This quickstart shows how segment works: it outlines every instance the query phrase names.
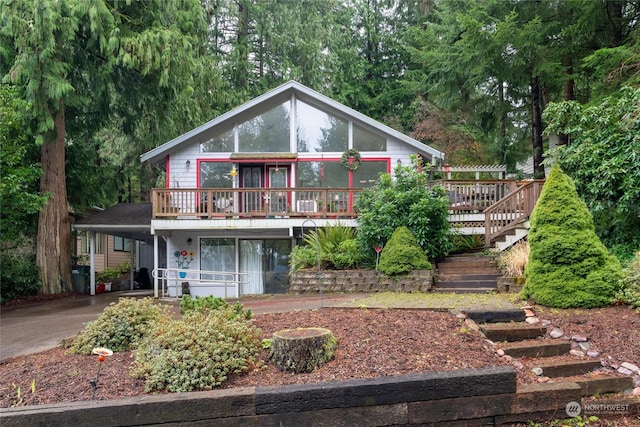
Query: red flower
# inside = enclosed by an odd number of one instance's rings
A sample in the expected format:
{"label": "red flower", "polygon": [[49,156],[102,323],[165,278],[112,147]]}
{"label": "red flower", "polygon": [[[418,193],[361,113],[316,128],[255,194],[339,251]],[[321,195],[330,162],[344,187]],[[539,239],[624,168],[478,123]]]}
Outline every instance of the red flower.
{"label": "red flower", "polygon": [[182,255],[183,257],[188,255],[188,252],[186,250],[182,250],[180,253],[181,257]]}

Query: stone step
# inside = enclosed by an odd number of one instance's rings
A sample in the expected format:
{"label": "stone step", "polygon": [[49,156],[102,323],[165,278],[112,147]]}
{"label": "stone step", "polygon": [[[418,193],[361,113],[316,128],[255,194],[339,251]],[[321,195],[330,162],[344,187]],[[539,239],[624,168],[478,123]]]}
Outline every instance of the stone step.
{"label": "stone step", "polygon": [[497,289],[497,280],[477,280],[471,279],[469,280],[449,281],[445,281],[437,280],[436,283],[439,286],[450,288],[490,288]]}
{"label": "stone step", "polygon": [[524,323],[492,323],[490,324],[484,324],[480,326],[480,329],[487,338],[493,341],[517,341],[545,336],[547,328],[537,325],[531,325]]}
{"label": "stone step", "polygon": [[538,367],[542,369],[542,375],[553,378],[560,377],[567,377],[585,374],[601,367],[602,367],[600,360],[570,360],[568,361],[553,361],[537,363],[534,367]]}
{"label": "stone step", "polygon": [[568,353],[571,349],[571,344],[568,342],[557,342],[551,343],[545,342],[533,341],[527,343],[524,345],[518,344],[508,345],[502,348],[507,355],[514,357],[527,357],[536,358],[557,356]]}
{"label": "stone step", "polygon": [[486,288],[451,288],[435,286],[432,288],[432,292],[441,293],[448,293],[469,294],[473,293],[476,294],[484,294],[494,292],[496,291],[496,287]]}
{"label": "stone step", "polygon": [[525,312],[521,309],[493,309],[489,310],[463,310],[462,312],[467,315],[467,317],[478,323],[492,323],[515,322],[523,322],[526,317]]}

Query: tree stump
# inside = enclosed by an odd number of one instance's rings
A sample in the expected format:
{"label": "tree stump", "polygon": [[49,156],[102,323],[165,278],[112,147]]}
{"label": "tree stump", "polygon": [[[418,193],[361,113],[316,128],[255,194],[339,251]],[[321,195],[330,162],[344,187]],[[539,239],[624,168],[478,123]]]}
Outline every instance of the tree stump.
{"label": "tree stump", "polygon": [[332,359],[335,350],[337,346],[337,341],[331,330],[321,328],[300,328],[296,329],[288,329],[275,332],[273,335],[270,358],[279,370],[296,373],[311,372],[321,364],[327,362]]}

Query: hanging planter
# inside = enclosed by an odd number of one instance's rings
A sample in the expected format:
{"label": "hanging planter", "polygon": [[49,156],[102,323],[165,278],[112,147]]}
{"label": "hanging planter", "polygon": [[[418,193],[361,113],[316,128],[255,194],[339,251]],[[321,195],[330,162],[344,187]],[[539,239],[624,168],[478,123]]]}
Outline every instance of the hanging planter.
{"label": "hanging planter", "polygon": [[343,153],[341,161],[342,165],[350,170],[354,171],[357,170],[361,162],[361,158],[360,154],[357,150],[353,149],[349,149]]}

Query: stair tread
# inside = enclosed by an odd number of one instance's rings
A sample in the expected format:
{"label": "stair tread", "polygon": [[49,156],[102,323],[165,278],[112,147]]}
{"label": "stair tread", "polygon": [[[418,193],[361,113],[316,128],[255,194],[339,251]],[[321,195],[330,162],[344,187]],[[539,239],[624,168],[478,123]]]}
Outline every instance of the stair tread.
{"label": "stair tread", "polygon": [[502,350],[508,355],[514,357],[529,357],[534,358],[559,356],[568,353],[571,349],[571,344],[565,341],[559,342],[550,342],[539,340],[534,341],[529,340],[525,341],[521,341],[509,344],[503,347]]}
{"label": "stair tread", "polygon": [[602,366],[599,360],[551,360],[549,361],[545,360],[543,361],[538,361],[531,365],[542,369],[542,375],[553,378],[563,377],[567,377],[584,374],[593,371],[602,367]]}
{"label": "stair tread", "polygon": [[488,339],[496,341],[509,341],[511,342],[540,337],[545,335],[547,328],[539,325],[531,325],[526,323],[519,322],[515,323],[493,323],[480,325],[480,329]]}
{"label": "stair tread", "polygon": [[451,288],[437,287],[433,287],[431,292],[446,293],[486,293],[495,292],[497,288]]}

